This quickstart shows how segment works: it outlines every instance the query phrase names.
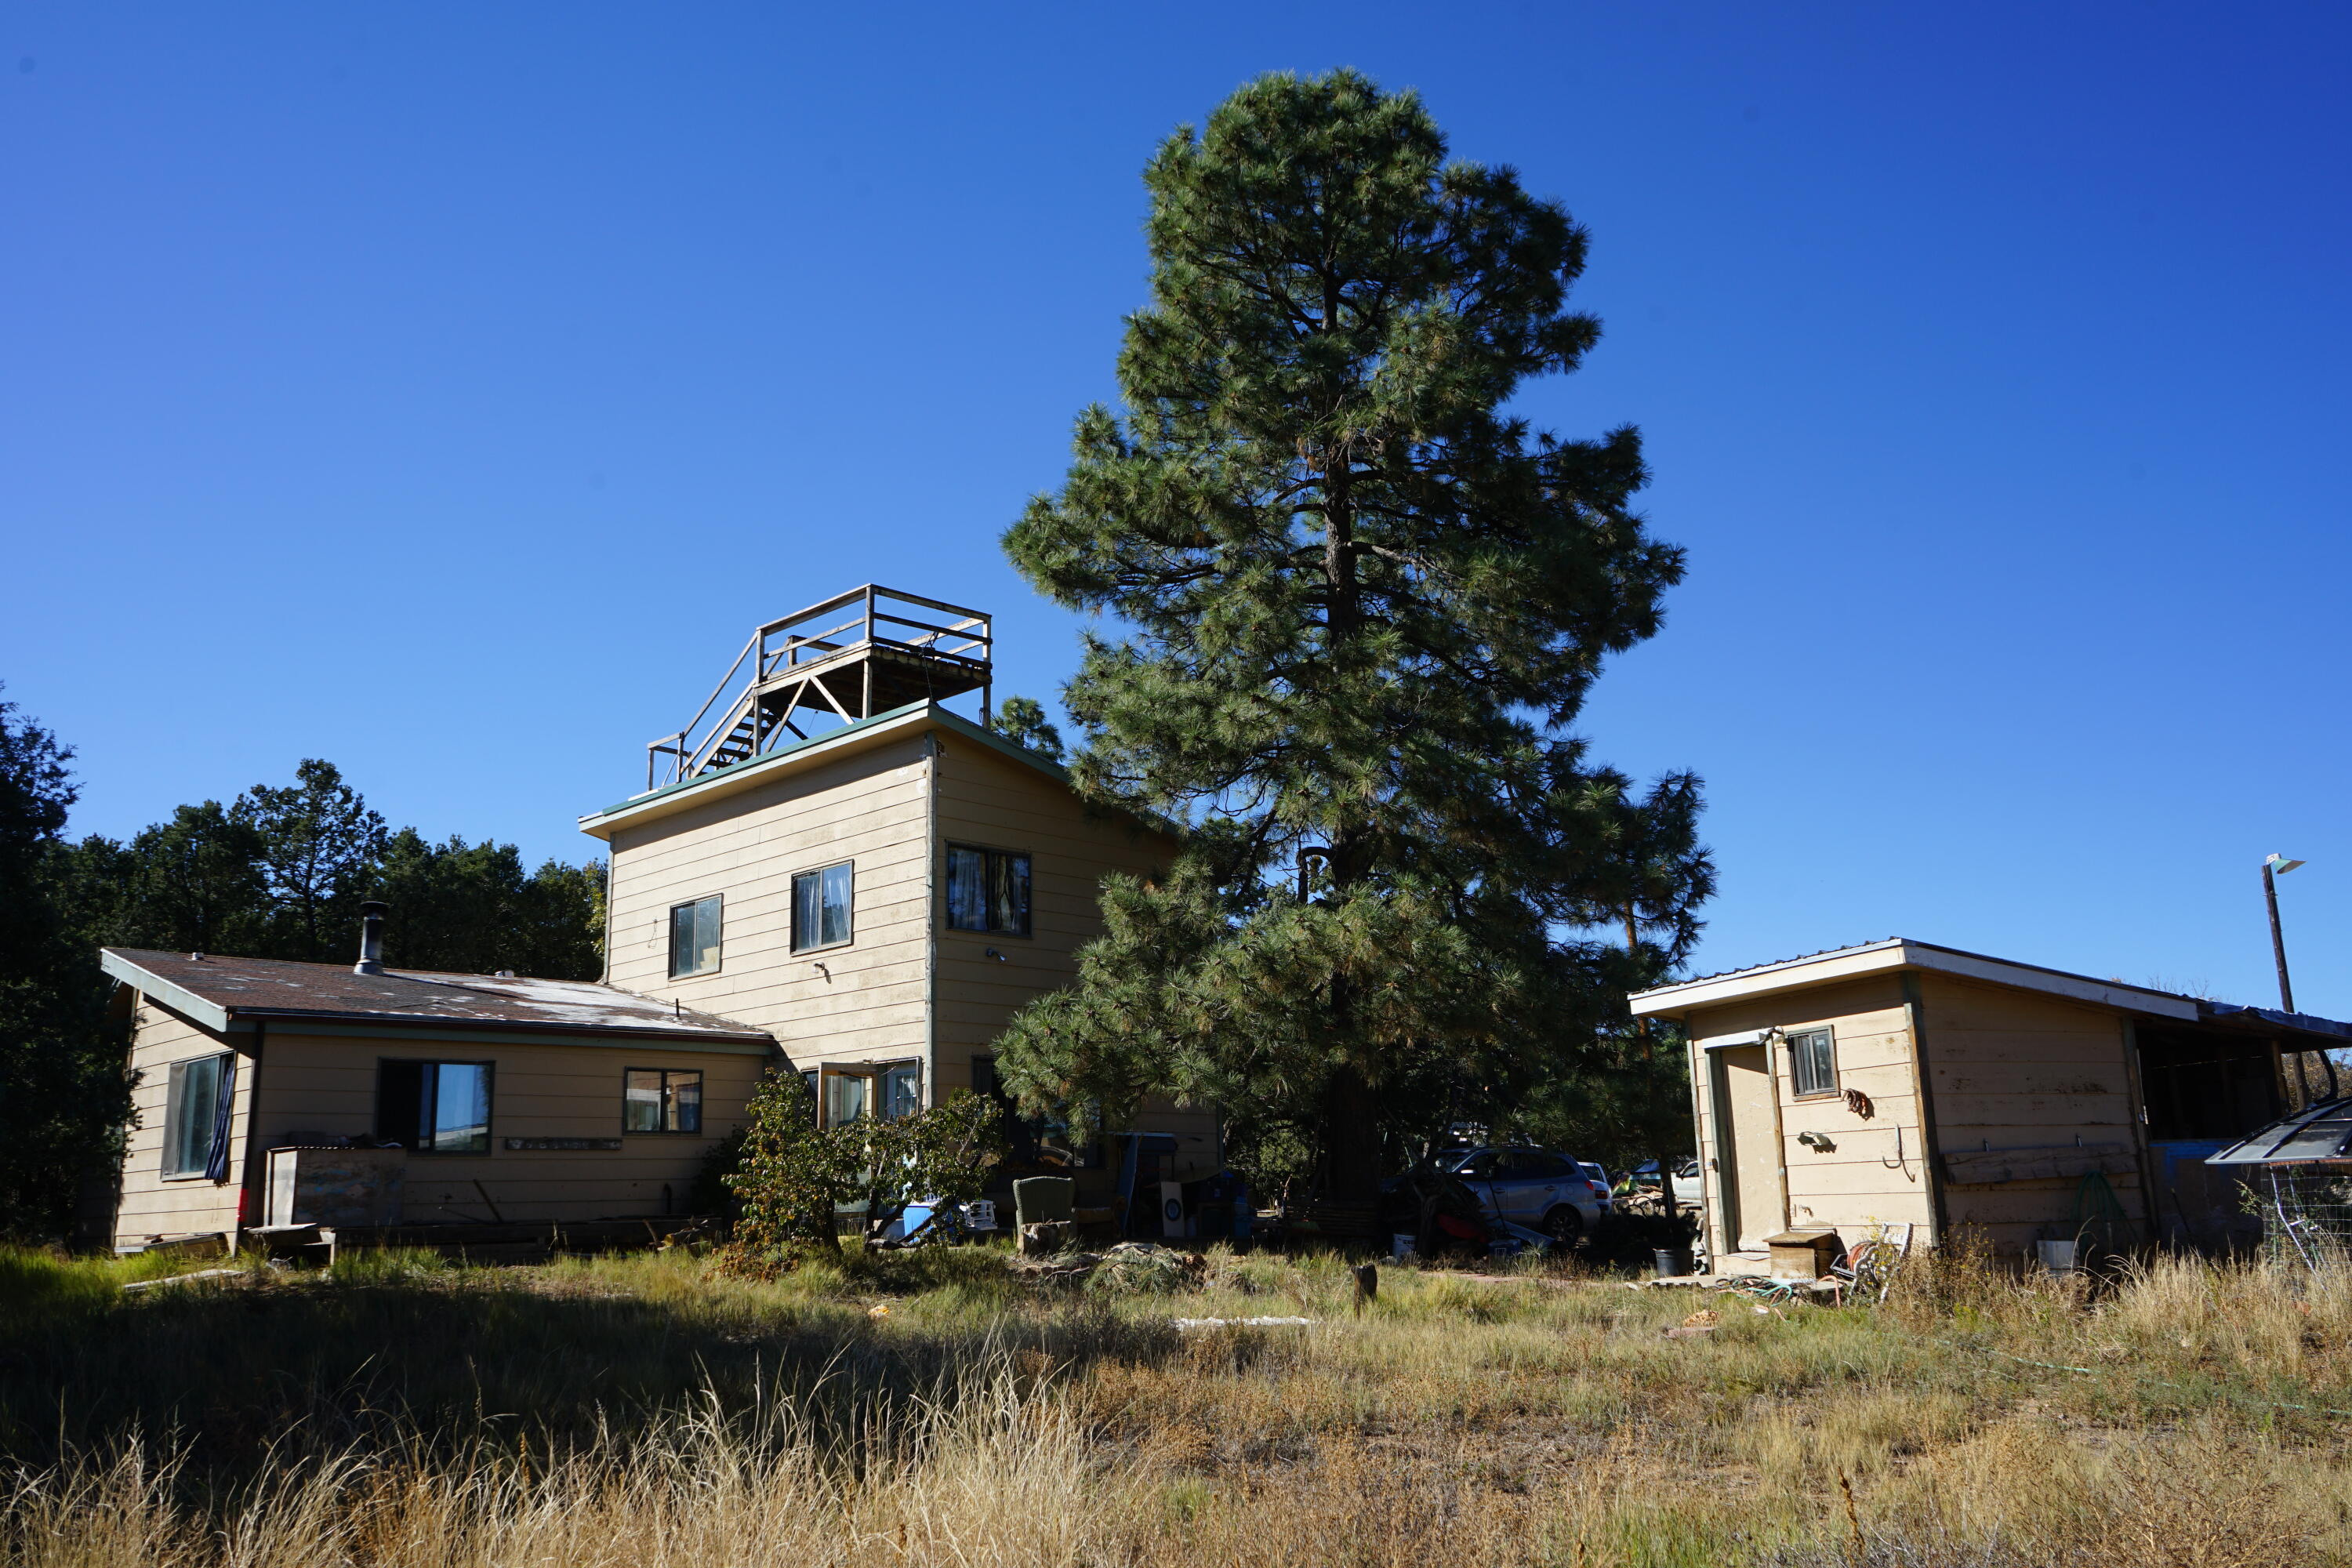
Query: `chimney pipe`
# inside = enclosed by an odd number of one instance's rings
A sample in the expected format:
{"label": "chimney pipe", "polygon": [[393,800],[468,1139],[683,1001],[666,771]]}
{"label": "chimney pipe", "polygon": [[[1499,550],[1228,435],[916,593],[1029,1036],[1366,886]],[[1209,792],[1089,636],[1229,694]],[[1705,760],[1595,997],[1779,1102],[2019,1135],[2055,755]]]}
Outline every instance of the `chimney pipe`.
{"label": "chimney pipe", "polygon": [[352,971],[359,974],[377,974],[383,972],[381,960],[383,919],[389,906],[378,900],[366,900],[360,905],[362,920],[362,934],[360,958]]}

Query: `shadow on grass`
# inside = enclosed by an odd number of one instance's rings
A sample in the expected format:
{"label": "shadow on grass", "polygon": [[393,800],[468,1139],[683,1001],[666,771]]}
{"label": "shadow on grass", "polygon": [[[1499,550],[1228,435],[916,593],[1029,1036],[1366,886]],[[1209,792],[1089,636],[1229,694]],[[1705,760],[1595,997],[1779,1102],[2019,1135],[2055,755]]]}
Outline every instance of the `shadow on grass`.
{"label": "shadow on grass", "polygon": [[877,1322],[856,1303],[753,1289],[645,1291],[593,1272],[533,1283],[497,1270],[364,1269],[349,1278],[249,1276],[124,1293],[102,1266],[0,1254],[0,1460],[37,1467],[110,1447],[131,1436],[185,1449],[194,1479],[228,1481],[299,1454],[395,1454],[411,1460],[486,1447],[554,1453],[651,1432],[686,1415],[744,1421],[789,1401],[821,1442],[854,1443],[879,1405],[952,1401],[976,1387],[988,1369],[1031,1377],[1101,1360],[1157,1361],[1175,1350],[1172,1331],[1129,1322],[1081,1300],[937,1323]]}

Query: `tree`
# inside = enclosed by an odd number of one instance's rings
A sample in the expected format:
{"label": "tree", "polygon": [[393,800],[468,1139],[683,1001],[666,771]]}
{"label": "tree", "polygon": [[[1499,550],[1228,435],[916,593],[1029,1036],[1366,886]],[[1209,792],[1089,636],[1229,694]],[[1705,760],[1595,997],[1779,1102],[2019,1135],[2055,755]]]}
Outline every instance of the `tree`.
{"label": "tree", "polygon": [[233,815],[215,801],[177,807],[171,821],[143,829],[126,846],[96,835],[83,839],[70,853],[73,890],[68,900],[95,942],[110,945],[224,954],[255,954],[264,945],[268,905],[263,837],[251,822]]}
{"label": "tree", "polygon": [[268,956],[317,962],[354,952],[357,908],[387,841],[386,825],[329,762],[307,758],[299,763],[293,786],[256,785],[236,799],[231,816],[258,834],[269,903]]}
{"label": "tree", "polygon": [[1003,1115],[995,1101],[963,1089],[928,1110],[893,1121],[868,1117],[820,1130],[814,1096],[799,1073],[770,1073],[754,1090],[733,1172],[721,1179],[740,1204],[726,1260],[736,1270],[761,1275],[809,1252],[838,1255],[835,1216],[845,1205],[863,1208],[866,1241],[877,1241],[914,1200],[960,1203],[980,1196],[1004,1151]]}
{"label": "tree", "polygon": [[58,1239],[91,1226],[79,1200],[104,1187],[131,1109],[119,1038],[106,1022],[105,988],[92,949],[75,936],[59,896],[68,854],[61,834],[76,793],[68,766],[74,752],[9,702],[0,702],[0,1112],[8,1131],[0,1141],[0,1234],[28,1239]]}
{"label": "tree", "polygon": [[[1035,500],[1004,541],[1015,566],[1059,605],[1115,617],[1125,636],[1091,635],[1064,704],[1087,732],[1072,772],[1088,798],[1192,823],[1187,850],[1166,878],[1106,884],[1106,935],[1084,954],[1078,984],[1024,1008],[1000,1047],[999,1069],[1026,1100],[1129,1107],[1149,1089],[1215,1098],[1276,1128],[1312,1128],[1330,1194],[1368,1202],[1381,1170],[1381,1133],[1405,1142],[1469,1100],[1525,1096],[1624,1017],[1622,995],[1682,957],[1712,874],[1695,837],[1697,782],[1678,773],[1641,793],[1569,731],[1606,658],[1654,634],[1682,552],[1649,536],[1630,501],[1648,479],[1634,429],[1579,441],[1537,433],[1501,410],[1527,377],[1574,370],[1600,335],[1597,321],[1564,308],[1588,241],[1559,205],[1527,195],[1513,170],[1454,161],[1419,100],[1347,72],[1263,78],[1166,142],[1149,166],[1151,301],[1129,318],[1118,370],[1125,411],[1085,410],[1062,489]],[[1602,938],[1632,924],[1632,952]]]}
{"label": "tree", "polygon": [[1058,763],[1064,755],[1064,744],[1057,727],[1049,721],[1042,704],[1028,697],[1010,696],[997,708],[991,727],[1015,743]]}
{"label": "tree", "polygon": [[594,980],[602,972],[602,864],[576,867],[551,859],[527,876],[517,847],[487,841],[474,846],[455,835],[444,844],[433,844],[411,828],[391,835],[370,884],[371,893],[390,905],[385,934],[385,962],[398,968],[485,973],[503,969],[555,979]]}

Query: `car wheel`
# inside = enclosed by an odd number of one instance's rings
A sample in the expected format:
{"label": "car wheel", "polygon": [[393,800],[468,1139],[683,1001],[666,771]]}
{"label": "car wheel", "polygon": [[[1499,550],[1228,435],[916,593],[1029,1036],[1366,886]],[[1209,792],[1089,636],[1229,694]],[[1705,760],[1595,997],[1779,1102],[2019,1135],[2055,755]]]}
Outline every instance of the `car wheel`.
{"label": "car wheel", "polygon": [[1564,1205],[1551,1210],[1544,1218],[1542,1228],[1560,1248],[1572,1248],[1581,1237],[1583,1224],[1580,1212],[1574,1206]]}

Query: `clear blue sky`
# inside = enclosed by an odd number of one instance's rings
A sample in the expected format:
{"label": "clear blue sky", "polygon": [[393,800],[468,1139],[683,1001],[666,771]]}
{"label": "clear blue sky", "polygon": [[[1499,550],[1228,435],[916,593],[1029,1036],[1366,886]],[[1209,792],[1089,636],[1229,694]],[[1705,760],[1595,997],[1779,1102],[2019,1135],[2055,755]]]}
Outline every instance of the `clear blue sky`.
{"label": "clear blue sky", "polygon": [[1423,93],[1462,156],[1512,163],[1591,227],[1593,264],[1580,298],[1608,327],[1589,371],[1532,390],[1527,413],[1567,433],[1639,423],[1658,472],[1648,512],[1691,556],[1665,631],[1608,676],[1584,727],[1622,766],[1704,773],[1723,883],[1698,967],[1714,969],[1895,933],[2262,1003],[2273,996],[2255,867],[2273,848],[2313,861],[2283,885],[2304,1007],[2352,1016],[2352,835],[2344,820],[2347,320],[2347,16],[2322,5],[595,6],[18,5],[0,26],[0,679],[81,752],[79,830],[127,835],[173,807],[332,758],[394,821],[584,858],[572,819],[635,788],[646,739],[680,723],[754,622],[868,578],[997,611],[1009,689],[1049,696],[1074,664],[1076,624],[1027,593],[994,544],[1028,494],[1057,481],[1075,411],[1109,395],[1120,316],[1142,297],[1139,165],[1159,139],[1258,71],[1349,64]]}

